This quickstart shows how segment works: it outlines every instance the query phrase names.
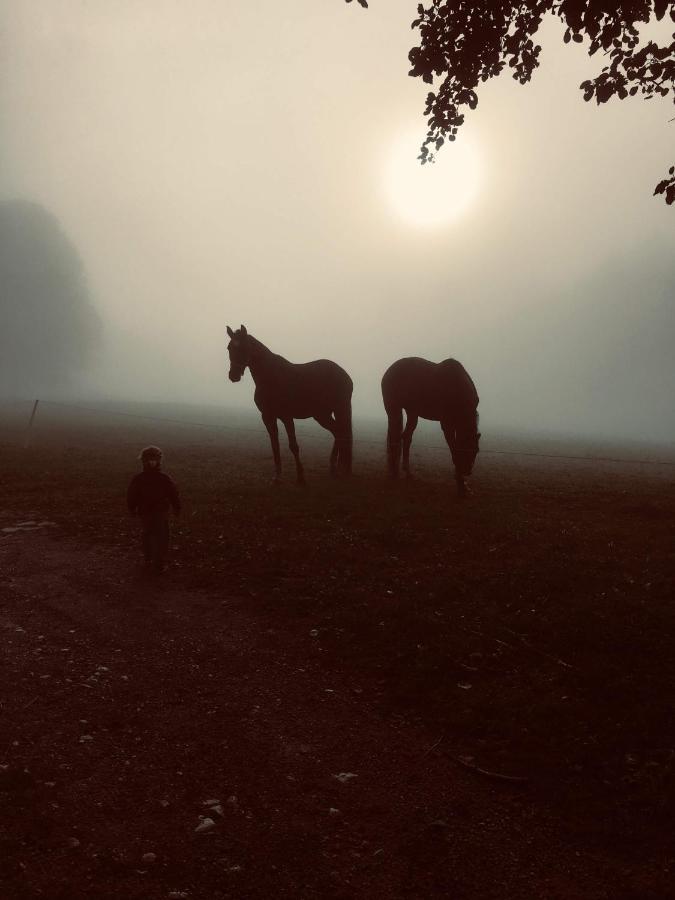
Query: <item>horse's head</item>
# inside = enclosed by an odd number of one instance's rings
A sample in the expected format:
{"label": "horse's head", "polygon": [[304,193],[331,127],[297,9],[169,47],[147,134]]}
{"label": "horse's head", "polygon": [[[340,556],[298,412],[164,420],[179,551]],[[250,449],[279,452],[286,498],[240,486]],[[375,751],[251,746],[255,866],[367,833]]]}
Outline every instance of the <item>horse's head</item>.
{"label": "horse's head", "polygon": [[470,476],[479,450],[479,442],[481,435],[478,429],[478,416],[475,412],[458,422],[456,427],[455,438],[455,445],[452,451],[453,462],[460,476]]}
{"label": "horse's head", "polygon": [[241,325],[240,329],[235,332],[227,325],[227,333],[230,339],[227,349],[229,354],[230,363],[229,378],[231,382],[239,382],[244,372],[250,361],[249,357],[250,347],[249,337],[245,326]]}

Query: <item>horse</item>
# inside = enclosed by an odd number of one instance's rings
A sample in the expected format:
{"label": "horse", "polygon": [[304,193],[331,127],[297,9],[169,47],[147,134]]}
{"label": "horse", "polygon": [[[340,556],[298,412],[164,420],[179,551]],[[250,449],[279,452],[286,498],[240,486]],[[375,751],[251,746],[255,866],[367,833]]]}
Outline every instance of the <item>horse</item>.
{"label": "horse", "polygon": [[[478,415],[477,410],[479,398],[472,380],[462,365],[454,359],[447,359],[437,364],[418,357],[408,357],[396,361],[384,373],[381,384],[383,400],[388,419],[387,446],[389,476],[396,479],[402,452],[404,474],[410,479],[409,452],[413,434],[420,417],[434,421],[439,421],[453,460],[458,497],[465,494],[464,478],[470,475],[479,449]],[[406,425],[403,429],[403,409],[406,413]]]}
{"label": "horse", "polygon": [[275,484],[281,480],[281,462],[277,419],[284,424],[291,452],[295,458],[297,482],[304,485],[304,474],[295,433],[294,419],[312,418],[333,435],[334,441],[330,457],[330,471],[332,475],[352,473],[352,419],[351,402],[353,383],[348,373],[333,361],[323,359],[305,363],[295,364],[274,353],[252,335],[242,326],[235,332],[227,325],[227,333],[230,339],[227,347],[230,361],[229,380],[238,383],[248,366],[255,383],[254,401],[261,414],[270,438],[275,466]]}

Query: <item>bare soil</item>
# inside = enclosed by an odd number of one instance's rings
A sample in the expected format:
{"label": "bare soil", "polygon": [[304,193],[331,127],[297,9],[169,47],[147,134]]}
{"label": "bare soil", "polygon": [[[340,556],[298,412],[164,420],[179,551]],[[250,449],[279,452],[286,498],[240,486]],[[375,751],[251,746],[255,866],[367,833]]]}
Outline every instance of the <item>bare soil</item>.
{"label": "bare soil", "polygon": [[[0,896],[12,898],[361,898],[675,898],[675,745],[674,686],[675,466],[555,459],[550,454],[645,458],[648,449],[520,440],[517,448],[540,457],[494,453],[515,443],[485,434],[469,498],[456,500],[440,435],[420,437],[413,451],[417,480],[391,485],[385,479],[382,435],[362,429],[351,480],[330,480],[327,472],[328,442],[311,425],[298,431],[310,483],[296,488],[289,455],[285,484],[272,488],[270,453],[261,424],[246,418],[224,420],[231,430],[74,412],[48,406],[39,412],[30,450],[21,449],[20,421],[6,417],[0,436],[0,635]],[[186,506],[173,530],[171,567],[163,577],[147,576],[140,566],[136,523],[124,514],[124,493],[141,445],[159,442]]]}

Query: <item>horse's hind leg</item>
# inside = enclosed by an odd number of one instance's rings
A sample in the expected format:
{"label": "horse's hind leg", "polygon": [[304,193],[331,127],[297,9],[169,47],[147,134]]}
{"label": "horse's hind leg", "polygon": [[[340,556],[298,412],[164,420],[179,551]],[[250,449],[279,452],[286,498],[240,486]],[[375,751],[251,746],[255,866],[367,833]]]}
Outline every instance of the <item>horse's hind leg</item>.
{"label": "horse's hind leg", "polygon": [[403,429],[403,416],[402,409],[394,410],[387,410],[388,420],[387,443],[387,449],[388,469],[390,477],[394,478],[398,477],[398,472],[401,455],[401,440]]}
{"label": "horse's hind leg", "polygon": [[271,443],[275,467],[275,475],[274,482],[278,484],[281,480],[281,461],[278,428],[276,416],[269,414],[263,414],[263,421],[268,431]]}
{"label": "horse's hind leg", "polygon": [[282,420],[287,433],[289,444],[289,448],[295,459],[296,468],[297,484],[305,484],[304,471],[300,460],[299,451],[299,446],[297,442],[294,425],[294,420],[291,418]]}
{"label": "horse's hind leg", "polygon": [[402,433],[402,468],[407,478],[411,478],[409,463],[409,453],[413,435],[418,423],[418,415],[406,412],[406,426]]}
{"label": "horse's hind leg", "polygon": [[337,470],[338,454],[339,450],[337,438],[336,425],[334,417],[330,414],[314,417],[316,422],[331,433],[334,439],[329,462],[331,476],[337,475]]}

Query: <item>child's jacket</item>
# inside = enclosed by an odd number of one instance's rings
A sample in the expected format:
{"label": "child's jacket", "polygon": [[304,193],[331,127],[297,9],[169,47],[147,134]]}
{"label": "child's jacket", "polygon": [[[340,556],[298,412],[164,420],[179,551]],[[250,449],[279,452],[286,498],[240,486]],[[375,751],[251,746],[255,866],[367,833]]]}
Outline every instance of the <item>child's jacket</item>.
{"label": "child's jacket", "polygon": [[167,516],[171,506],[176,514],[180,512],[180,501],[177,489],[171,478],[160,470],[144,470],[133,478],[129,485],[127,493],[127,505],[131,513],[137,513],[142,516]]}

